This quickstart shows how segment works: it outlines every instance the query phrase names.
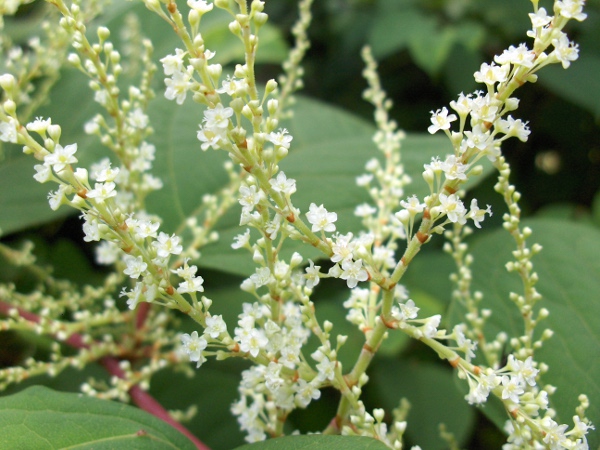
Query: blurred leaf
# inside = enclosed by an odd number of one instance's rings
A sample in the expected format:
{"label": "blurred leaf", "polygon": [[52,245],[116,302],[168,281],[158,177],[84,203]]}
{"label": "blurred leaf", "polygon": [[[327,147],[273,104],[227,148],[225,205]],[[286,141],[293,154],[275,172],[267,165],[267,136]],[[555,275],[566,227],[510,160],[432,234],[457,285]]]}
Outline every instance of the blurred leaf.
{"label": "blurred leaf", "polygon": [[[537,242],[543,246],[543,251],[533,259],[534,268],[540,277],[536,287],[544,298],[539,306],[549,309],[551,315],[539,325],[538,334],[546,328],[553,329],[554,335],[536,354],[536,359],[549,365],[549,372],[542,377],[543,384],[550,383],[558,388],[555,394],[550,398],[552,406],[557,412],[557,421],[569,424],[578,404],[577,398],[582,392],[589,396],[591,406],[586,413],[593,423],[600,423],[600,310],[600,231],[592,227],[575,223],[545,219],[537,219],[524,222],[534,231],[530,243]],[[512,240],[503,229],[480,237],[474,242],[471,249],[474,256],[473,290],[480,290],[484,295],[482,307],[493,310],[485,335],[492,340],[498,331],[503,330],[511,336],[522,335],[523,326],[519,311],[508,298],[510,291],[520,292],[521,282],[517,276],[506,271],[503,264],[512,259],[511,252],[514,247]],[[597,448],[600,443],[600,438],[596,432],[587,437],[591,448]],[[462,321],[460,305],[454,305],[453,322]]]}
{"label": "blurred leaf", "polygon": [[456,37],[456,30],[452,27],[439,27],[435,20],[430,20],[423,22],[416,33],[412,35],[409,46],[411,54],[417,65],[422,69],[427,72],[432,79],[437,75],[449,56]]}
{"label": "blurred leaf", "polygon": [[[541,83],[553,92],[571,102],[593,114],[596,120],[600,120],[600,77],[597,76],[600,71],[600,56],[588,53],[582,53],[577,61],[573,62],[566,72],[560,65],[555,65],[545,68],[539,79]],[[572,80],[577,80],[576,84]]]}
{"label": "blurred leaf", "polygon": [[473,410],[465,401],[462,394],[456,389],[452,370],[436,364],[418,362],[418,361],[409,362],[383,358],[377,358],[374,363],[371,375],[372,386],[376,389],[381,405],[389,411],[399,406],[401,398],[409,400],[411,407],[408,414],[406,435],[413,444],[429,450],[446,449],[448,444],[439,437],[439,424],[445,424],[448,431],[453,433],[460,445],[465,443],[472,430],[475,415]]}
{"label": "blurred leaf", "polygon": [[384,450],[389,448],[386,445],[376,439],[365,437],[341,436],[313,435],[309,436],[289,436],[269,440],[252,444],[248,444],[237,448],[235,450],[316,450]]}
{"label": "blurred leaf", "polygon": [[427,22],[428,18],[417,9],[412,7],[406,7],[402,10],[388,11],[381,11],[374,21],[369,38],[369,43],[373,50],[375,56],[380,59],[407,48],[412,36],[416,33],[423,23]]}
{"label": "blurred leaf", "polygon": [[[151,390],[154,397],[168,410],[186,410],[191,407],[197,407],[197,412],[190,421],[183,424],[197,437],[213,450],[228,450],[244,443],[244,435],[230,409],[233,402],[239,399],[237,388],[241,379],[241,371],[249,365],[241,360],[214,361],[211,357],[208,362],[196,370],[192,378],[180,373],[176,373],[169,369],[162,371],[153,376]],[[240,307],[237,312],[242,312]]]}
{"label": "blurred leaf", "polygon": [[186,437],[166,423],[139,409],[119,403],[87,397],[77,394],[56,392],[42,386],[35,386],[13,395],[0,398],[0,432],[2,436],[2,448],[18,449],[75,447],[101,449],[121,448],[136,449],[194,449],[195,447]]}

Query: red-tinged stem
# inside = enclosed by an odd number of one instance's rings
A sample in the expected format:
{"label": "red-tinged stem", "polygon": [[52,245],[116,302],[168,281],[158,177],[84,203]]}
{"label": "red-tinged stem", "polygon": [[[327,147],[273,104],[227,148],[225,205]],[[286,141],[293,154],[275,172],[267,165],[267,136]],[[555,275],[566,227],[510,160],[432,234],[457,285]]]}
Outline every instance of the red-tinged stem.
{"label": "red-tinged stem", "polygon": [[[140,408],[150,413],[172,426],[183,434],[194,443],[199,450],[209,450],[211,449],[199,440],[187,429],[180,423],[174,420],[158,401],[146,392],[136,385],[130,388],[129,393],[134,403]],[[100,361],[107,371],[120,378],[124,378],[125,374],[119,365],[119,360],[113,357],[103,357]]]}
{"label": "red-tinged stem", "polygon": [[[198,450],[210,450],[210,448],[203,443],[181,424],[173,419],[160,403],[149,394],[136,385],[129,388],[129,394],[136,405],[141,409],[151,414],[167,423],[190,439],[195,445]],[[0,301],[0,314],[9,315],[9,311],[16,309],[21,317],[31,322],[38,323],[41,321],[39,316],[20,307],[14,306],[6,302]],[[119,360],[114,357],[107,356],[100,359],[100,363],[109,373],[120,378],[125,378],[125,374],[119,365]],[[90,349],[90,344],[85,344],[83,336],[77,333],[73,333],[63,342],[72,347],[80,349]],[[145,311],[137,316],[138,321],[142,317],[141,321],[144,321],[147,311]]]}

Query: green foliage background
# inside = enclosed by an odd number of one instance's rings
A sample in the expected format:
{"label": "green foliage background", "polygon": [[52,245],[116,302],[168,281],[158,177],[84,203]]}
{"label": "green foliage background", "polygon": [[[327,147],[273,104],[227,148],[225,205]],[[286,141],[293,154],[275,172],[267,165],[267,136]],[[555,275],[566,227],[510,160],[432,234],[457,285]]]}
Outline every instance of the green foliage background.
{"label": "green foliage background", "polygon": [[[530,2],[523,0],[328,0],[314,4],[314,24],[309,33],[313,44],[305,61],[305,87],[294,118],[287,125],[294,137],[291,153],[282,168],[297,181],[299,207],[318,200],[339,213],[341,230],[356,229],[359,223],[352,215],[353,206],[367,199],[353,181],[373,155],[371,107],[360,99],[364,84],[359,49],[369,42],[379,60],[383,85],[396,104],[392,114],[409,135],[405,143],[404,163],[415,181],[410,190],[423,194],[425,187],[420,178],[420,167],[435,154],[443,154],[449,149],[444,139],[421,134],[429,124],[429,111],[445,105],[459,93],[476,89],[471,73],[505,47],[523,41]],[[561,421],[569,423],[578,394],[585,391],[591,398],[590,418],[600,426],[600,210],[600,10],[599,0],[588,0],[588,21],[571,27],[573,38],[580,44],[581,58],[567,71],[557,68],[541,71],[539,83],[521,88],[518,116],[529,121],[533,132],[528,143],[508,142],[504,150],[513,167],[516,187],[524,194],[522,203],[536,240],[544,245],[545,251],[534,260],[541,279],[539,288],[551,313],[546,325],[557,333],[539,354],[552,367],[544,381],[560,386],[552,400]],[[480,410],[467,407],[462,397],[466,392],[451,370],[428,351],[398,335],[388,339],[370,374],[372,379],[365,392],[366,406],[393,408],[403,396],[412,402],[407,439],[426,450],[446,448],[437,431],[437,423],[444,422],[463,448],[500,448],[503,415],[493,403]],[[57,266],[57,273],[80,282],[97,282],[99,275],[88,246],[81,246],[81,225],[67,208],[52,213],[46,202],[47,186],[33,182],[33,164],[17,147],[3,146],[0,168],[0,224],[8,244],[35,237],[40,260]],[[181,108],[161,98],[162,75],[156,75],[157,94],[151,118],[157,133],[150,139],[158,148],[155,174],[164,179],[165,188],[149,197],[149,209],[163,214],[166,229],[174,230],[197,206],[203,192],[214,192],[227,180],[221,165],[224,156],[215,152],[202,153],[194,134],[202,112],[190,101]],[[168,409],[183,409],[195,403],[200,412],[187,426],[214,449],[230,449],[244,442],[229,411],[243,362],[209,363],[192,380],[166,370],[155,378],[150,392]],[[490,325],[490,336],[502,329],[519,331],[519,316],[506,299],[509,289],[517,289],[517,280],[503,269],[511,245],[500,228],[503,205],[493,192],[494,176],[488,169],[488,176],[468,193],[493,207],[494,214],[472,240],[475,257],[475,286],[485,294],[486,306],[495,310]],[[250,299],[236,287],[252,269],[252,260],[230,250],[231,238],[239,233],[237,211],[232,211],[218,225],[222,241],[204,249],[201,263],[214,310],[234,322],[242,302]],[[82,125],[96,110],[84,78],[74,71],[65,71],[49,101],[37,115],[50,115],[63,126],[63,141],[78,142],[84,165],[98,159],[105,151],[82,131]],[[451,260],[440,251],[441,239],[435,239],[412,265],[405,278],[413,298],[426,314],[449,312],[448,327],[460,319],[460,305],[451,304],[448,275],[452,270]],[[294,0],[266,1],[271,20],[261,43],[259,77],[265,80],[275,75],[291,39],[288,31],[296,16]],[[350,335],[340,357],[348,366],[362,346],[361,335],[343,320],[345,294],[342,284],[331,282],[318,287],[315,300],[323,318],[338,324],[337,333]],[[157,42],[155,55],[158,60],[178,44],[167,25],[137,4],[118,1],[102,21],[119,29],[127,12],[138,13],[144,33]],[[325,390],[320,401],[292,415],[288,430],[315,431],[324,428],[334,413],[338,396]],[[216,13],[214,22],[206,22],[205,40],[224,64],[236,62],[242,55]],[[29,336],[0,334],[3,351],[0,364],[7,364],[48,344]],[[81,371],[71,370],[54,380],[36,380],[5,392],[9,395],[37,381],[57,389],[75,391],[89,373],[99,373],[98,366]],[[6,25],[15,38],[26,35],[40,23],[35,4]],[[0,270],[2,280],[14,279],[18,274]],[[598,448],[600,440],[593,431],[590,448]],[[38,390],[35,396],[55,395]],[[0,401],[0,414],[9,397]]]}

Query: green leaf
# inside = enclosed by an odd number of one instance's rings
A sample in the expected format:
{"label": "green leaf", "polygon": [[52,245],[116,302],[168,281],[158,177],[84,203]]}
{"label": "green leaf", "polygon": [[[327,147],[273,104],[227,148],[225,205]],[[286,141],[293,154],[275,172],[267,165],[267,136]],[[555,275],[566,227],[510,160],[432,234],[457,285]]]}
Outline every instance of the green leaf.
{"label": "green leaf", "polygon": [[381,405],[389,411],[399,406],[401,398],[406,398],[411,406],[408,414],[406,435],[414,445],[419,445],[425,449],[447,449],[447,443],[441,439],[439,431],[439,424],[445,424],[447,430],[453,433],[459,444],[464,444],[469,437],[475,416],[473,410],[464,399],[464,395],[456,389],[452,370],[441,365],[415,361],[410,362],[393,359],[382,358],[375,361],[371,377],[372,383],[377,392]]}
{"label": "green leaf", "polygon": [[[593,114],[597,121],[600,119],[600,79],[597,75],[600,71],[600,57],[592,53],[582,53],[579,59],[573,63],[566,71],[559,64],[546,68],[539,78],[540,83],[558,95]],[[573,80],[578,80],[574,84]]]}
{"label": "green leaf", "polygon": [[[543,251],[533,259],[534,269],[539,274],[539,281],[536,287],[544,298],[538,305],[550,310],[550,316],[538,325],[538,335],[546,328],[553,329],[554,335],[536,354],[536,359],[549,364],[549,372],[542,377],[542,384],[551,384],[559,388],[550,399],[552,406],[557,412],[557,421],[570,424],[575,411],[578,394],[585,393],[589,397],[591,405],[587,414],[594,424],[600,422],[600,231],[592,227],[571,222],[546,219],[537,219],[524,222],[534,231],[529,243],[537,242],[543,246]],[[517,276],[506,271],[503,264],[512,259],[511,251],[515,248],[512,239],[502,229],[481,237],[474,242],[471,249],[474,256],[473,290],[480,290],[484,295],[482,307],[493,310],[485,335],[492,340],[499,330],[507,331],[511,337],[522,335],[523,326],[519,311],[508,298],[510,291],[520,292],[520,282]],[[588,436],[590,448],[597,448],[600,443],[598,432]],[[460,305],[455,305],[453,321],[460,320]]]}
{"label": "green leaf", "polygon": [[379,441],[372,438],[364,437],[338,436],[312,435],[310,436],[291,436],[283,437],[238,447],[234,450],[333,450],[384,450],[389,448],[386,445]]}
{"label": "green leaf", "polygon": [[[204,443],[213,450],[228,450],[244,443],[244,435],[230,409],[232,404],[240,398],[237,389],[241,379],[240,372],[248,366],[248,362],[235,359],[216,361],[212,357],[198,369],[194,369],[194,377],[189,377],[182,373],[169,369],[159,372],[152,378],[151,393],[166,409],[186,411],[191,407],[197,408],[197,412],[185,426]],[[236,312],[240,312],[242,308],[236,308]]]}
{"label": "green leaf", "polygon": [[195,447],[186,437],[166,423],[145,412],[133,407],[119,403],[87,397],[77,394],[56,392],[42,386],[35,386],[13,395],[0,398],[0,434],[2,438],[2,448],[19,449],[39,449],[78,448],[110,449],[115,448],[140,449],[194,449]]}

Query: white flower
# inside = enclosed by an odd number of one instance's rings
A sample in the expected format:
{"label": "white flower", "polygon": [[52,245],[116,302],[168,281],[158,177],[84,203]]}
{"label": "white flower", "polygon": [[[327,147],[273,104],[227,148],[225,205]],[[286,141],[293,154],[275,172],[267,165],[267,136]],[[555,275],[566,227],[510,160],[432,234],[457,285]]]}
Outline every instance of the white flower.
{"label": "white flower", "polygon": [[446,214],[448,219],[451,222],[456,223],[463,224],[467,221],[465,217],[466,211],[464,205],[460,199],[454,193],[448,196],[444,194],[440,194],[439,199],[442,211],[442,212]]}
{"label": "white flower", "polygon": [[235,242],[230,246],[234,249],[239,249],[248,246],[250,237],[250,229],[246,229],[245,233],[244,234],[240,234],[235,237]]}
{"label": "white flower", "polygon": [[110,182],[115,180],[119,173],[120,169],[118,168],[112,168],[110,160],[108,158],[104,158],[98,163],[92,165],[91,170],[92,178],[99,182]]}
{"label": "white flower", "polygon": [[0,140],[6,142],[17,143],[17,124],[15,120],[9,117],[9,121],[0,123]]}
{"label": "white flower", "polygon": [[315,266],[313,261],[309,259],[309,266],[305,268],[306,274],[305,276],[306,280],[306,284],[307,288],[312,289],[319,284],[320,280],[319,271],[321,266]]}
{"label": "white flower", "polygon": [[44,183],[51,180],[52,178],[52,173],[50,167],[46,165],[39,164],[34,166],[35,171],[36,169],[36,174],[34,175],[34,179],[40,183]]}
{"label": "white flower", "polygon": [[487,209],[483,210],[478,207],[476,199],[472,199],[469,212],[467,217],[472,219],[474,223],[477,228],[481,228],[481,223],[485,218],[485,214],[492,215],[491,206],[487,204]]}
{"label": "white flower", "polygon": [[283,171],[280,171],[277,176],[276,179],[272,179],[269,181],[273,189],[277,192],[281,192],[286,195],[290,195],[296,192],[296,181],[293,179],[288,179]]}
{"label": "white flower", "polygon": [[526,123],[519,119],[515,119],[510,115],[505,119],[500,119],[496,124],[497,130],[509,136],[514,136],[523,142],[527,141],[527,139],[530,133],[530,130]]}
{"label": "white flower", "polygon": [[177,72],[183,72],[184,68],[183,63],[183,59],[185,55],[184,51],[178,48],[175,51],[175,55],[170,54],[162,58],[160,61],[163,65],[164,74],[168,76],[173,74]]}
{"label": "white flower", "polygon": [[123,259],[126,265],[126,269],[122,272],[130,277],[135,279],[142,275],[142,273],[146,271],[147,267],[147,263],[144,262],[142,256],[125,255]]}
{"label": "white flower", "polygon": [[70,193],[72,188],[68,185],[60,184],[58,190],[49,193],[48,196],[49,204],[52,210],[56,211],[66,200],[66,194]]}
{"label": "white flower", "polygon": [[457,116],[453,114],[448,115],[448,111],[446,107],[441,108],[436,111],[431,111],[432,116],[431,121],[432,125],[428,126],[428,133],[433,134],[440,130],[447,130],[451,127],[451,122],[457,120]]}
{"label": "white flower", "polygon": [[106,183],[95,183],[95,188],[87,192],[87,198],[95,199],[97,203],[102,203],[109,198],[114,197],[118,194],[115,190],[115,182],[108,182]]}
{"label": "white flower", "polygon": [[225,323],[221,315],[217,315],[213,316],[208,316],[206,319],[206,327],[204,333],[209,335],[211,338],[216,339],[221,335],[219,334],[226,332],[227,328]]}
{"label": "white flower", "polygon": [[181,105],[185,100],[187,93],[192,88],[192,71],[193,69],[190,65],[187,70],[178,70],[172,73],[171,78],[165,78],[164,82],[167,88],[164,95],[169,100],[176,100],[177,104]]}
{"label": "white flower", "polygon": [[247,80],[243,79],[239,79],[233,78],[228,75],[226,80],[223,80],[221,88],[216,90],[217,93],[225,93],[230,96],[236,95],[240,95],[246,92],[248,88]]}
{"label": "white flower", "polygon": [[335,236],[333,246],[332,244],[333,255],[331,258],[331,262],[340,262],[348,259],[353,260],[353,251],[356,246],[356,242],[352,240],[353,236],[352,232],[345,235],[339,234]]}
{"label": "white flower", "polygon": [[585,0],[564,0],[562,1],[556,1],[554,7],[556,12],[562,16],[568,19],[575,19],[579,21],[584,21],[588,15],[582,12]]}
{"label": "white flower", "polygon": [[64,147],[57,143],[53,152],[48,154],[44,158],[44,164],[52,167],[55,172],[57,173],[61,171],[68,165],[78,162],[77,158],[73,155],[77,152],[77,144],[71,144]]}
{"label": "white flower", "polygon": [[130,227],[132,227],[135,235],[137,239],[144,239],[148,237],[156,238],[157,234],[160,224],[157,222],[153,222],[149,220],[143,219],[138,220],[132,219],[127,219],[126,224]]}
{"label": "white flower", "polygon": [[346,280],[349,288],[354,288],[359,281],[366,281],[368,278],[368,273],[362,266],[362,260],[360,259],[354,262],[350,259],[347,259],[342,262],[342,272],[340,278]]}
{"label": "white flower", "polygon": [[203,285],[204,279],[200,276],[196,277],[191,277],[180,283],[176,291],[181,294],[187,293],[202,292],[204,291]]}
{"label": "white flower", "polygon": [[43,135],[51,124],[51,118],[45,119],[41,117],[36,117],[36,119],[32,122],[28,123],[26,126],[27,130],[38,133],[38,134]]}
{"label": "white flower", "polygon": [[268,134],[267,140],[274,144],[277,147],[282,147],[286,149],[289,149],[291,141],[292,141],[293,137],[288,134],[288,129],[281,129],[277,132],[272,132]]}
{"label": "white flower", "polygon": [[187,4],[190,8],[195,10],[202,15],[203,14],[212,10],[213,9],[213,5],[212,3],[208,3],[204,0],[187,0]]}
{"label": "white flower", "polygon": [[257,189],[256,185],[249,186],[241,185],[239,189],[240,196],[238,200],[242,206],[244,210],[248,212],[252,211],[257,204],[265,197],[262,191]]}
{"label": "white flower", "polygon": [[426,323],[422,328],[423,335],[428,338],[434,338],[438,332],[437,327],[439,326],[441,319],[441,315],[437,314],[428,318]]}
{"label": "white flower", "polygon": [[536,378],[539,372],[539,370],[534,367],[534,363],[532,357],[528,357],[525,361],[521,361],[515,358],[514,355],[509,355],[507,365],[517,377],[521,380],[523,384],[527,383],[531,386],[536,386]]}
{"label": "white flower", "polygon": [[323,205],[318,206],[317,207],[315,203],[311,203],[309,207],[309,211],[306,215],[308,220],[312,225],[312,231],[316,232],[320,231],[331,232],[335,231],[336,228],[333,222],[337,221],[337,214],[333,212],[329,212],[325,209]]}
{"label": "white flower", "polygon": [[517,377],[510,377],[507,375],[503,375],[501,381],[503,387],[502,394],[502,400],[509,400],[516,404],[520,402],[520,397],[524,392],[522,380]]}
{"label": "white flower", "polygon": [[407,199],[407,201],[401,200],[400,205],[408,211],[410,215],[414,217],[415,215],[423,212],[426,205],[420,202],[415,194]]}
{"label": "white flower", "polygon": [[357,206],[356,207],[354,211],[354,215],[358,217],[368,217],[372,215],[377,212],[377,209],[371,205],[368,204],[368,203],[364,203]]}
{"label": "white flower", "polygon": [[317,379],[322,382],[326,380],[333,380],[335,373],[335,369],[336,365],[335,361],[330,361],[328,357],[323,357],[323,358],[316,367],[318,372]]}
{"label": "white flower", "polygon": [[554,56],[562,65],[566,70],[570,65],[571,61],[575,61],[578,57],[578,45],[569,41],[568,37],[563,33],[561,33],[560,38],[552,40],[552,44],[555,48],[553,52],[551,52],[550,56]]}
{"label": "white flower", "polygon": [[128,113],[128,122],[132,127],[140,129],[145,129],[148,125],[148,117],[143,111],[139,107]]}
{"label": "white flower", "polygon": [[180,243],[180,238],[174,235],[170,236],[161,231],[157,238],[157,240],[152,243],[152,246],[156,248],[157,255],[162,258],[167,258],[171,253],[176,255],[181,253],[183,249]]}
{"label": "white flower", "polygon": [[249,280],[250,279],[256,288],[260,287],[267,284],[271,283],[274,279],[268,267],[261,267],[263,268],[258,268],[254,274],[250,276]]}
{"label": "white flower", "polygon": [[241,352],[250,353],[253,357],[257,356],[261,349],[264,349],[268,343],[268,340],[263,331],[255,328],[252,328],[244,333],[238,334],[239,328],[236,328],[236,337],[240,338],[239,343]]}
{"label": "white flower", "polygon": [[119,259],[120,249],[117,244],[109,241],[103,241],[95,248],[96,259],[96,263],[104,265],[109,265],[114,263]]}
{"label": "white flower", "polygon": [[207,346],[207,342],[205,338],[201,336],[199,336],[197,331],[194,331],[190,334],[183,334],[181,338],[182,343],[184,352],[189,356],[190,361],[197,362],[197,368],[205,361],[204,355],[203,357],[202,352]]}
{"label": "white flower", "polygon": [[204,113],[204,118],[205,126],[209,129],[219,128],[222,129],[227,129],[229,123],[229,119],[234,113],[233,109],[229,107],[224,108],[222,104],[220,103],[213,108],[207,108]]}
{"label": "white flower", "polygon": [[552,20],[554,16],[548,16],[545,8],[541,7],[534,13],[529,13],[529,17],[530,17],[533,28],[543,27],[549,24]]}
{"label": "white flower", "polygon": [[535,60],[535,52],[527,48],[527,44],[522,43],[517,47],[511,46],[507,49],[499,56],[495,56],[494,60],[499,64],[510,64],[517,65],[529,68],[533,67]]}
{"label": "white flower", "polygon": [[200,128],[197,134],[197,138],[201,143],[202,141],[201,148],[204,151],[211,147],[216,150],[220,149],[220,141],[226,139],[226,129],[202,127],[200,124]]}
{"label": "white flower", "polygon": [[480,70],[475,72],[474,75],[475,81],[479,83],[483,83],[489,86],[493,86],[496,83],[503,82],[507,79],[510,68],[509,64],[501,65],[499,66],[493,63],[491,64],[484,63],[480,66]]}
{"label": "white flower", "polygon": [[447,156],[446,160],[442,164],[442,168],[444,172],[446,179],[451,180],[457,179],[465,181],[467,178],[465,171],[469,168],[459,160],[455,155],[452,154]]}
{"label": "white flower", "polygon": [[296,404],[302,408],[305,408],[313,399],[315,400],[319,399],[321,394],[319,390],[315,386],[312,382],[309,383],[300,378],[294,386],[296,393],[294,397]]}
{"label": "white flower", "polygon": [[85,221],[82,227],[84,232],[84,242],[99,241],[100,237],[99,225],[98,221],[96,217],[90,214],[83,213],[82,217]]}

